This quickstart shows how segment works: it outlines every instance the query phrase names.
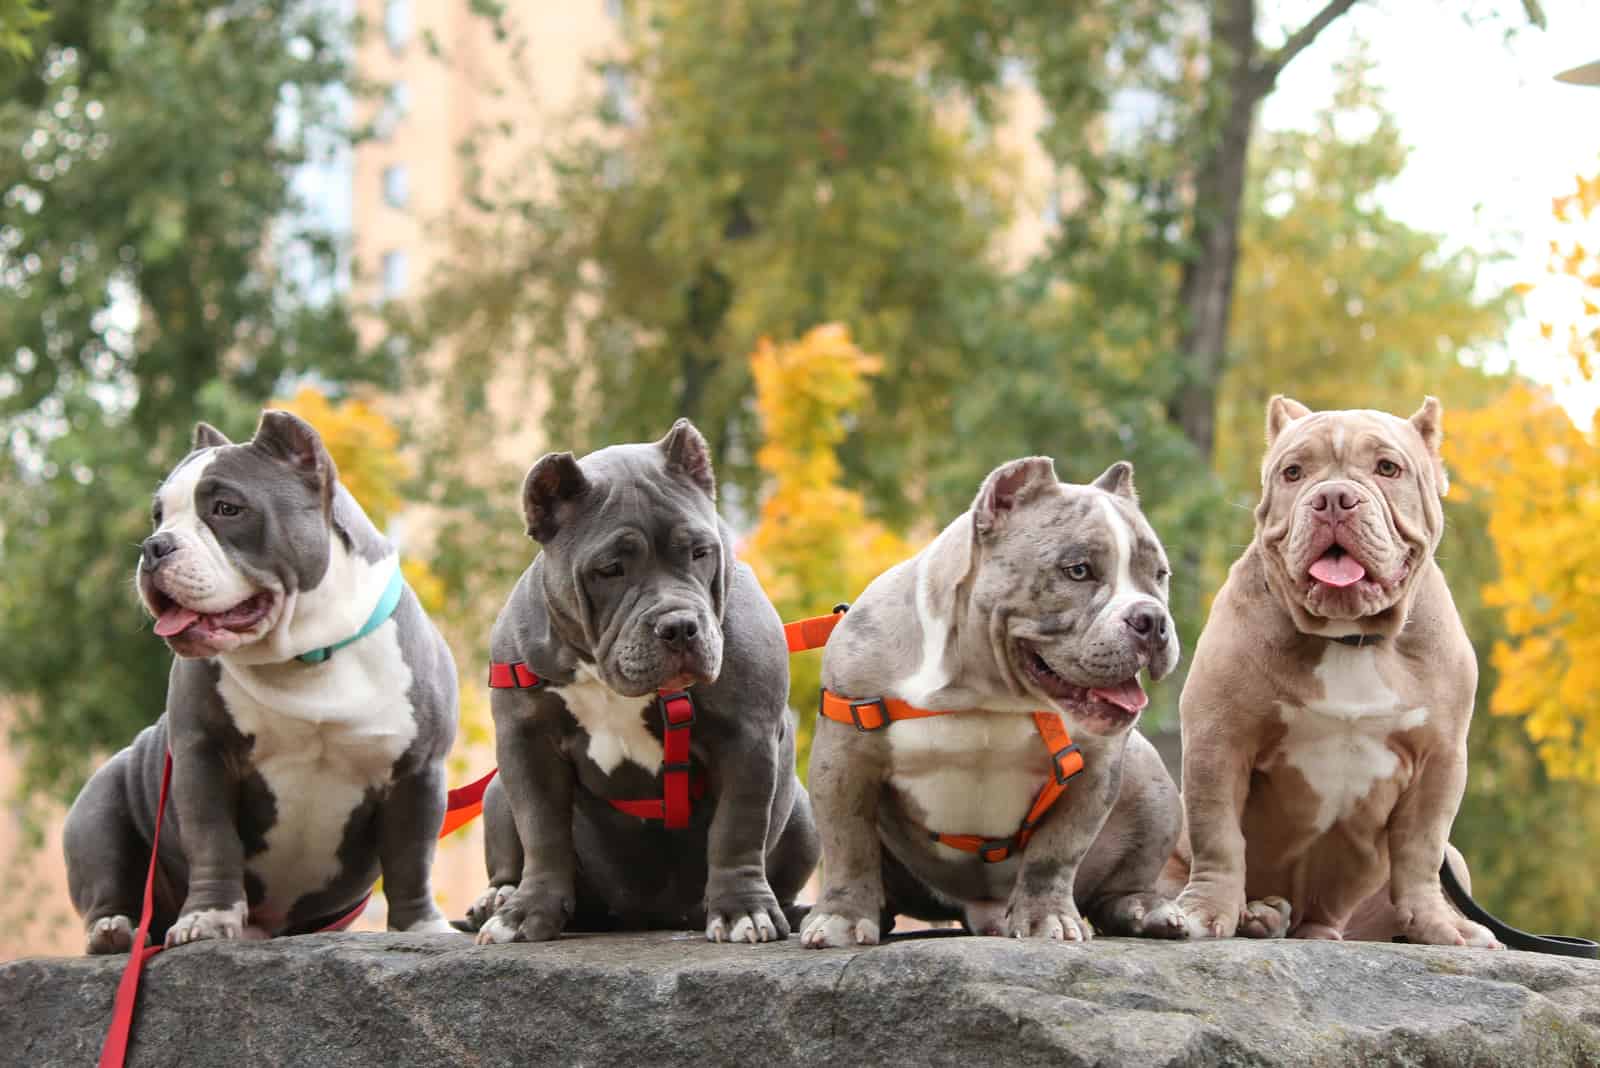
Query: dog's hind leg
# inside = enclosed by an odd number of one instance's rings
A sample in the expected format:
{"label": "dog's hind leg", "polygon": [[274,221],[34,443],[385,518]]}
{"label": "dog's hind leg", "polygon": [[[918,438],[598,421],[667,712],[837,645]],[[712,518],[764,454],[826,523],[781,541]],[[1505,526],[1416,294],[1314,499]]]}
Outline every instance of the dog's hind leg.
{"label": "dog's hind leg", "polygon": [[89,779],[68,813],[63,834],[69,896],[86,925],[87,954],[125,953],[131,949],[141,908],[151,843],[136,827],[128,811],[125,778],[131,768],[127,750],[117,754]]}
{"label": "dog's hind leg", "polygon": [[515,890],[521,879],[524,860],[523,847],[514,822],[508,799],[498,776],[486,788],[483,798],[483,811],[486,870],[488,878],[487,888],[467,911],[465,928],[470,931],[478,931]]}

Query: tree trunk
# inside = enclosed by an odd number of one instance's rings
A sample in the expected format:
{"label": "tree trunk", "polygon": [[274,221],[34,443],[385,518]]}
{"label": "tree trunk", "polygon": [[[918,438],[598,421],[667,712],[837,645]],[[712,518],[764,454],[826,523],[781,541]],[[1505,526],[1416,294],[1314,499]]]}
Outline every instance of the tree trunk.
{"label": "tree trunk", "polygon": [[1216,0],[1211,17],[1213,77],[1225,83],[1219,98],[1220,122],[1213,124],[1218,136],[1196,172],[1193,234],[1194,256],[1184,266],[1180,295],[1185,322],[1179,343],[1186,377],[1170,413],[1203,457],[1213,453],[1216,396],[1225,361],[1244,187],[1256,108],[1270,83],[1256,65],[1255,0]]}

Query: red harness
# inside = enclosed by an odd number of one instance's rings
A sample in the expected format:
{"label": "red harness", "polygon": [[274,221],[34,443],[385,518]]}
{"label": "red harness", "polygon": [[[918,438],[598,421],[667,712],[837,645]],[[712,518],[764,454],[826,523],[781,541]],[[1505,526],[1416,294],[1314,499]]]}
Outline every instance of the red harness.
{"label": "red harness", "polygon": [[[663,732],[662,797],[636,800],[609,800],[610,805],[621,812],[643,819],[661,820],[666,829],[676,830],[688,827],[691,813],[691,802],[701,800],[706,792],[705,777],[691,774],[691,728],[695,717],[692,698],[687,691],[660,691],[656,702],[661,708]],[[488,686],[494,689],[540,689],[547,682],[521,662],[491,662]]]}

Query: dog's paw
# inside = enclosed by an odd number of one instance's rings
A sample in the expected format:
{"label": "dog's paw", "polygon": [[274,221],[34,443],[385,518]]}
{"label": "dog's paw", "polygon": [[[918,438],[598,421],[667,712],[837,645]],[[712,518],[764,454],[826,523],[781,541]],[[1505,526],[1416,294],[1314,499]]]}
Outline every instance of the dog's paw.
{"label": "dog's paw", "polygon": [[706,940],[714,942],[740,942],[752,944],[784,940],[790,933],[789,923],[772,892],[763,885],[758,889],[723,895],[707,904]]}
{"label": "dog's paw", "polygon": [[1478,948],[1499,949],[1505,948],[1488,929],[1442,906],[1438,909],[1414,914],[1404,926],[1403,933],[1408,942],[1419,944],[1467,946]]}
{"label": "dog's paw", "polygon": [[1188,937],[1195,939],[1232,937],[1236,933],[1240,916],[1244,908],[1243,902],[1236,906],[1219,905],[1207,899],[1191,894],[1187,890],[1177,898],[1176,904],[1184,919]]}
{"label": "dog's paw", "polygon": [[875,918],[856,917],[813,909],[806,919],[801,931],[800,939],[803,947],[814,949],[877,945],[880,940],[879,922]]}
{"label": "dog's paw", "polygon": [[467,927],[472,931],[480,931],[509,899],[516,889],[514,885],[489,886],[466,911]]}
{"label": "dog's paw", "polygon": [[423,917],[400,929],[405,933],[440,934],[455,933],[455,929],[442,914],[436,912],[433,916]]}
{"label": "dog's paw", "polygon": [[1035,938],[1075,942],[1087,942],[1093,938],[1093,928],[1079,913],[1075,903],[1069,898],[1024,898],[1013,901],[1007,915],[1007,934],[1014,938]]}
{"label": "dog's paw", "polygon": [[1095,927],[1103,934],[1172,939],[1187,938],[1187,927],[1182,913],[1173,901],[1153,892],[1143,892],[1122,895],[1092,909]]}
{"label": "dog's paw", "polygon": [[123,915],[114,915],[98,919],[88,926],[86,952],[91,955],[127,953],[132,947],[136,931],[130,917]]}
{"label": "dog's paw", "polygon": [[536,899],[512,892],[499,906],[491,917],[478,930],[476,941],[478,945],[499,944],[522,941],[545,941],[557,939],[564,928],[569,911],[558,898]]}
{"label": "dog's paw", "polygon": [[242,901],[229,908],[200,910],[184,913],[168,930],[165,942],[167,948],[204,940],[235,940],[245,936],[247,905]]}
{"label": "dog's paw", "polygon": [[1273,939],[1285,937],[1289,931],[1292,915],[1292,907],[1286,899],[1278,896],[1271,896],[1249,902],[1240,915],[1236,932],[1240,937]]}

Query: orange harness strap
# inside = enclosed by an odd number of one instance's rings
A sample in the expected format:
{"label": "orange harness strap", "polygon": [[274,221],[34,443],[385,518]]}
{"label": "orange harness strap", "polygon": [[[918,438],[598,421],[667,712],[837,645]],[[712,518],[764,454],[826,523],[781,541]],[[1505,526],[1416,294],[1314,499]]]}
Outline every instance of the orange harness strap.
{"label": "orange harness strap", "polygon": [[[987,863],[998,863],[1025,849],[1039,822],[1064,794],[1071,778],[1083,770],[1084,762],[1080,748],[1072,741],[1059,716],[1049,712],[1034,712],[1033,721],[1042,741],[1051,754],[1052,775],[1039,790],[1018,830],[1008,838],[992,839],[977,835],[928,833],[932,841],[974,854]],[[862,732],[877,731],[901,720],[953,714],[959,710],[931,710],[918,708],[896,699],[884,698],[853,700],[823,689],[820,715],[837,722],[852,725]]]}
{"label": "orange harness strap", "polygon": [[830,635],[844,617],[849,604],[840,602],[829,615],[806,618],[783,624],[788,651],[792,653],[814,650],[824,647]]}

